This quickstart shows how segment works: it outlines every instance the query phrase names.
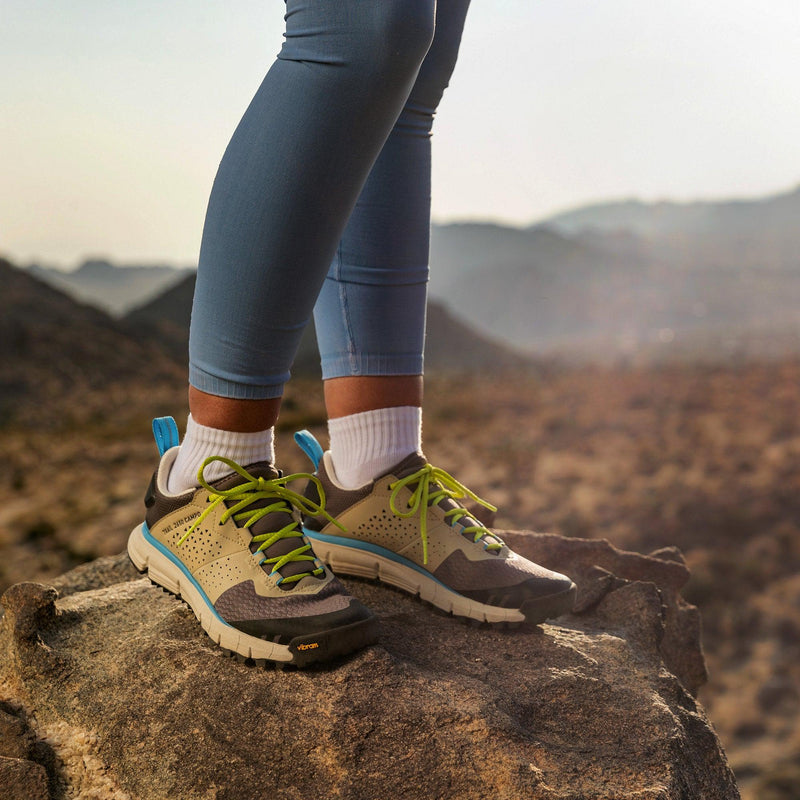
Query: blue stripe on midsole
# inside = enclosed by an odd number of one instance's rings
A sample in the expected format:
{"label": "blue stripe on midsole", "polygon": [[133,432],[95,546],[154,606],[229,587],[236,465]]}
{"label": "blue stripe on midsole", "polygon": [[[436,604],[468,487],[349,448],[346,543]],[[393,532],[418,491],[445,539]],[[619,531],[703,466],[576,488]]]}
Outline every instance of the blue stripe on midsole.
{"label": "blue stripe on midsole", "polygon": [[162,554],[170,560],[192,584],[199,592],[203,600],[209,609],[219,621],[229,627],[233,627],[223,619],[218,614],[203,589],[188,571],[183,563],[167,548],[161,543],[153,537],[146,522],[142,526],[143,535],[148,544],[152,545]]}
{"label": "blue stripe on midsole", "polygon": [[325,534],[303,527],[304,534],[311,539],[349,548],[366,551],[377,555],[411,569],[438,584],[450,592],[458,595],[457,591],[447,586],[426,570],[408,559],[392,551],[370,543],[359,540]]}

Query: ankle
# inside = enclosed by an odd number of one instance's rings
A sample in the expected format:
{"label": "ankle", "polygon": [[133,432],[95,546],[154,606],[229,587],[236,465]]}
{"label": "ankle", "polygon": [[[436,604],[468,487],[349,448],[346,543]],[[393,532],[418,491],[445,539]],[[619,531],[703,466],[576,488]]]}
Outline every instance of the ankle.
{"label": "ankle", "polygon": [[193,386],[189,386],[189,405],[192,417],[198,423],[222,431],[248,433],[258,433],[274,427],[278,417],[282,397],[262,399],[244,399],[224,397],[206,393]]}

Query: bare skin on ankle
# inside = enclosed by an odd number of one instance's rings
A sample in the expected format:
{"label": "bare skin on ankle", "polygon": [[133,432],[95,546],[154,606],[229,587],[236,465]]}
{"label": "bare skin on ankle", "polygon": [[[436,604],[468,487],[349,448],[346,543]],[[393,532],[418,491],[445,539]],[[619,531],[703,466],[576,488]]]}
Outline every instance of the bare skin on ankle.
{"label": "bare skin on ankle", "polygon": [[282,397],[260,400],[246,400],[222,397],[206,393],[190,386],[189,391],[189,405],[192,418],[199,424],[220,430],[245,433],[264,431],[274,426],[278,417]]}
{"label": "bare skin on ankle", "polygon": [[[406,406],[421,406],[423,397],[423,377],[419,375],[402,376],[352,376],[329,379],[324,382],[325,402],[329,418],[340,418],[351,414],[383,408]],[[189,405],[192,418],[199,424],[220,430],[248,433],[262,431],[274,426],[278,418],[282,397],[259,400],[246,400],[217,396],[189,386]]]}
{"label": "bare skin on ankle", "polygon": [[351,376],[328,379],[324,383],[324,393],[327,412],[329,419],[339,418],[352,414],[384,408],[407,406],[422,406],[423,394],[423,377],[420,375],[400,376]]}

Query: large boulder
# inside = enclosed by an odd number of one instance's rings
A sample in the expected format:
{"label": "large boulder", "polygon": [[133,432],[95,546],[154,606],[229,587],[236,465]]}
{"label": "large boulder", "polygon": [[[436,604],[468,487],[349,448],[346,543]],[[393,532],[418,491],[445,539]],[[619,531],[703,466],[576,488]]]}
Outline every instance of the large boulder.
{"label": "large boulder", "polygon": [[0,680],[9,744],[0,754],[0,774],[23,775],[35,797],[152,800],[254,800],[264,798],[426,798],[569,800],[738,799],[735,782],[717,738],[692,694],[705,677],[697,613],[678,596],[689,574],[677,550],[643,556],[619,551],[607,543],[520,532],[503,534],[517,550],[547,566],[571,573],[580,587],[576,612],[547,625],[504,630],[468,624],[441,614],[397,591],[362,581],[344,582],[381,617],[381,644],[329,666],[303,670],[264,669],[226,657],[203,633],[186,606],[139,576],[124,555],[94,561],[59,578],[53,588],[31,583],[12,586],[1,600],[6,611],[0,629]]}

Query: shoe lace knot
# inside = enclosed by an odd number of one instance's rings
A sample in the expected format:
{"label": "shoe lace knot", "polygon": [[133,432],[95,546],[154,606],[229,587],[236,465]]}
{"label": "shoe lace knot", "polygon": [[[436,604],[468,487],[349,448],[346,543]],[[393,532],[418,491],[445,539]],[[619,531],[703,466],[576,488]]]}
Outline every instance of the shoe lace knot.
{"label": "shoe lace knot", "polygon": [[[219,505],[225,505],[225,510],[220,518],[220,525],[232,518],[240,527],[249,528],[260,519],[274,512],[285,513],[291,517],[290,521],[279,530],[253,535],[251,540],[260,544],[254,553],[263,553],[260,565],[271,565],[270,575],[277,573],[289,562],[312,562],[315,568],[285,577],[279,575],[276,583],[294,583],[310,575],[321,576],[326,570],[313,554],[311,546],[305,537],[294,513],[295,508],[305,515],[322,516],[342,529],[344,528],[325,511],[325,496],[323,487],[316,476],[306,473],[298,473],[271,478],[253,475],[237,463],[221,456],[211,456],[203,462],[198,473],[198,482],[209,494],[208,506],[176,544],[180,547]],[[212,486],[204,477],[204,469],[213,461],[220,461],[243,478],[242,482],[228,489],[222,489]],[[288,484],[300,479],[313,481],[317,488],[320,499],[316,502],[288,488]],[[296,538],[300,540],[297,547],[282,555],[268,558],[265,552],[280,539]],[[258,501],[267,501],[254,508],[250,506]]]}
{"label": "shoe lace knot", "polygon": [[[390,507],[392,513],[401,518],[409,518],[419,513],[424,565],[428,563],[427,532],[427,508],[437,504],[444,498],[449,498],[454,501],[469,499],[492,511],[497,511],[496,507],[481,498],[444,470],[427,463],[419,470],[395,481],[391,484]],[[486,537],[484,544],[488,550],[498,550],[505,546],[503,542],[484,526],[480,524],[462,526],[461,534],[472,534],[475,543]],[[472,518],[469,512],[460,505],[445,511],[444,517],[452,527],[464,517]],[[413,487],[405,509],[398,508],[401,489]]]}

